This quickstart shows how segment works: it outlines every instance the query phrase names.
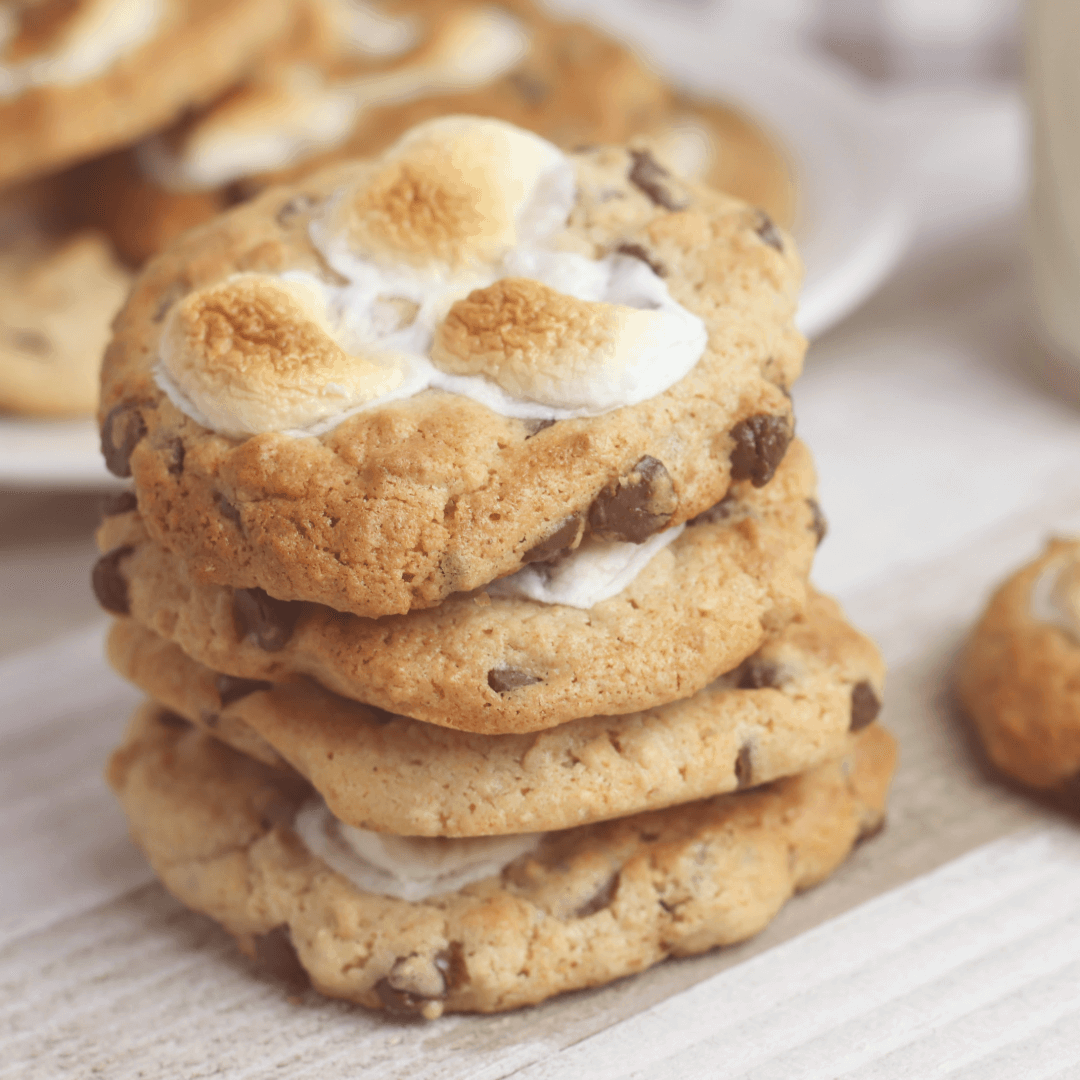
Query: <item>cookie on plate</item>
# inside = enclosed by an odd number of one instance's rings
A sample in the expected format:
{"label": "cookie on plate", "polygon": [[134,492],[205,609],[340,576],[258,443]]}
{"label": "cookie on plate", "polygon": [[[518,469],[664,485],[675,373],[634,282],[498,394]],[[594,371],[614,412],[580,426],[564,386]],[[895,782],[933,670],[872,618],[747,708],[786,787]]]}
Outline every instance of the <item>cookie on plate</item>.
{"label": "cookie on plate", "polygon": [[266,934],[290,941],[317,990],[391,1012],[434,1018],[447,1011],[495,1012],[534,1003],[561,992],[604,984],[673,956],[689,955],[746,939],[761,930],[792,895],[827,878],[859,840],[880,828],[895,757],[893,739],[874,724],[860,734],[844,757],[773,785],[603,823],[540,835],[457,840],[400,838],[353,830],[332,818],[300,776],[250,760],[154,704],[140,708],[107,774],[128,815],[131,832],[167,888],[184,904],[217,920],[253,954]]}
{"label": "cookie on plate", "polygon": [[191,660],[177,647],[128,619],[115,622],[107,647],[112,666],[151,697],[248,755],[278,767],[287,762],[313,784],[338,818],[358,828],[409,835],[471,836],[559,829],[698,799],[792,775],[844,754],[850,737],[877,718],[882,696],[883,664],[874,644],[847,624],[836,602],[816,594],[807,609],[738,668],[687,699],[632,715],[575,720],[535,735],[474,735],[400,717],[336,696],[309,679],[273,684],[221,675]]}
{"label": "cookie on plate", "polygon": [[40,228],[30,214],[9,230],[0,221],[0,410],[36,417],[93,416],[98,402],[101,356],[111,334],[111,321],[126,297],[133,277],[119,264],[105,236],[98,231]]}
{"label": "cookie on plate", "polygon": [[287,24],[291,4],[248,0],[17,0],[0,10],[0,187],[125,144],[177,119],[185,109],[219,95]]}
{"label": "cookie on plate", "polygon": [[662,531],[641,544],[590,541],[550,562],[538,562],[479,591],[449,597],[438,607],[375,620],[342,614],[320,604],[275,602],[262,592],[203,583],[185,561],[148,538],[137,511],[116,504],[98,532],[103,554],[93,575],[101,605],[115,614],[132,616],[216,671],[244,678],[277,680],[304,673],[337,693],[396,713],[450,727],[489,734],[543,729],[578,717],[638,710],[688,696],[733,668],[802,609],[813,554],[822,526],[809,450],[796,439],[769,485],[755,489],[749,480],[736,484],[721,503],[682,528]]}
{"label": "cookie on plate", "polygon": [[1054,539],[1039,557],[1012,575],[997,589],[967,642],[958,671],[958,689],[961,702],[974,723],[990,757],[1001,770],[1026,784],[1044,789],[1065,785],[1080,775],[1080,539]]}
{"label": "cookie on plate", "polygon": [[498,121],[451,116],[417,127],[378,160],[342,166],[269,193],[184,236],[144,272],[120,317],[103,368],[102,443],[107,464],[117,475],[134,475],[141,513],[153,538],[194,562],[202,579],[373,617],[436,605],[452,593],[472,590],[587,536],[638,543],[715,506],[735,480],[767,484],[792,438],[790,385],[800,371],[805,342],[792,323],[801,268],[789,239],[755,209],[670,174],[645,151],[605,148],[566,155],[547,141]]}
{"label": "cookie on plate", "polygon": [[523,126],[563,146],[620,142],[661,122],[674,95],[664,82],[625,48],[588,25],[554,21],[527,0],[484,2],[429,0],[363,4],[348,0],[303,0],[296,5],[297,24],[239,86],[170,129],[87,169],[84,183],[89,212],[112,235],[124,255],[136,266],[165,247],[179,232],[268,187],[336,161],[377,155],[413,125],[439,115],[465,113],[496,117]]}

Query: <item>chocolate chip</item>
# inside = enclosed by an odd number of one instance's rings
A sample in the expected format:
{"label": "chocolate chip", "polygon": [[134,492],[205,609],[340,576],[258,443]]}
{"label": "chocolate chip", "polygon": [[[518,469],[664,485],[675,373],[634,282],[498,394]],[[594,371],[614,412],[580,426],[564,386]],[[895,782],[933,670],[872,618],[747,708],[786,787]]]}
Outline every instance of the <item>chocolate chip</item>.
{"label": "chocolate chip", "polygon": [[255,963],[266,973],[276,980],[285,983],[293,992],[307,989],[310,984],[309,975],[302,965],[286,925],[281,925],[262,935],[254,936]]}
{"label": "chocolate chip", "polygon": [[181,439],[173,438],[167,444],[163,452],[166,463],[167,472],[171,475],[176,476],[182,475],[184,467],[185,447]]}
{"label": "chocolate chip", "polygon": [[650,456],[645,456],[638,461],[629,474],[600,492],[589,509],[589,525],[592,532],[604,539],[640,543],[666,526],[677,507],[678,501],[670,475],[663,463]]}
{"label": "chocolate chip", "polygon": [[528,106],[535,106],[540,104],[550,95],[550,87],[546,80],[535,73],[526,71],[516,71],[509,75],[509,81]]}
{"label": "chocolate chip", "polygon": [[146,435],[147,427],[138,406],[127,402],[116,406],[107,414],[101,430],[101,449],[107,467],[114,475],[124,478],[131,476],[130,457],[139,441]]}
{"label": "chocolate chip", "polygon": [[283,648],[291,637],[301,610],[301,603],[274,599],[259,587],[234,590],[233,607],[234,620],[238,637],[243,640],[249,640],[266,652],[275,652]]}
{"label": "chocolate chip", "polygon": [[629,181],[647,196],[653,203],[671,211],[682,210],[689,204],[689,200],[675,196],[665,182],[671,175],[664,167],[660,165],[648,150],[629,150],[633,163],[628,174]]}
{"label": "chocolate chip", "polygon": [[306,194],[300,194],[290,199],[281,206],[276,215],[276,222],[283,228],[289,228],[295,223],[297,219],[314,208],[317,202],[316,197]]}
{"label": "chocolate chip", "polygon": [[785,418],[769,414],[757,414],[737,423],[730,433],[734,444],[731,454],[731,477],[733,481],[750,479],[754,487],[761,487],[771,479],[783,458],[792,437],[791,427]]}
{"label": "chocolate chip", "polygon": [[388,976],[376,983],[374,988],[385,1009],[392,1014],[410,1016],[423,1013],[428,1003],[445,1001],[452,979],[453,956],[450,950],[441,950],[429,962],[415,955],[400,958],[396,960]]}
{"label": "chocolate chip", "polygon": [[752,757],[750,745],[745,743],[739,750],[735,766],[735,774],[739,790],[745,788],[752,782]]}
{"label": "chocolate chip", "polygon": [[115,516],[132,511],[137,508],[137,498],[134,492],[128,491],[123,491],[104,497],[101,504],[101,512],[103,517]]}
{"label": "chocolate chip", "polygon": [[214,500],[218,510],[224,518],[233,523],[236,527],[242,531],[242,521],[240,512],[237,507],[228,500],[221,493],[215,493]]}
{"label": "chocolate chip", "polygon": [[130,604],[127,580],[120,571],[119,562],[135,550],[129,544],[115,548],[97,560],[92,571],[92,587],[100,606],[110,613],[127,616],[130,612]]}
{"label": "chocolate chip", "polygon": [[648,252],[642,245],[635,243],[625,243],[620,245],[615,249],[617,253],[643,261],[659,277],[663,277],[667,274],[663,264],[651,258]]}
{"label": "chocolate chip", "polygon": [[881,702],[869,682],[864,680],[856,684],[852,689],[851,702],[851,716],[850,731],[855,732],[863,729],[873,722],[877,717],[881,708]]}
{"label": "chocolate chip", "polygon": [[816,499],[810,498],[807,501],[811,510],[812,518],[812,528],[816,537],[816,542],[819,546],[827,534],[828,524],[819,504]]}
{"label": "chocolate chip", "polygon": [[506,668],[496,668],[489,670],[487,679],[489,687],[497,693],[502,694],[524,687],[541,682],[540,678],[516,669]]}
{"label": "chocolate chip", "polygon": [[688,521],[688,526],[694,526],[702,524],[717,524],[731,518],[740,502],[737,495],[733,492],[729,492],[724,498],[707,510],[696,516]]}
{"label": "chocolate chip", "polygon": [[244,181],[240,180],[227,183],[221,192],[222,206],[228,208],[239,205],[249,200],[251,193]]}
{"label": "chocolate chip", "polygon": [[523,423],[527,430],[526,438],[530,438],[541,431],[553,426],[557,422],[552,419],[536,419],[532,420],[524,420]]}
{"label": "chocolate chip", "polygon": [[755,227],[755,231],[765,244],[769,245],[779,252],[783,253],[783,241],[779,231],[768,214],[758,209]]}
{"label": "chocolate chip", "polygon": [[156,719],[162,725],[168,728],[176,730],[182,730],[190,728],[192,726],[189,720],[174,711],[161,709],[157,714]]}
{"label": "chocolate chip", "polygon": [[26,353],[43,360],[49,357],[53,351],[52,343],[46,335],[37,330],[17,329],[7,330],[7,336],[11,344],[16,350]]}
{"label": "chocolate chip", "polygon": [[584,530],[584,514],[573,514],[549,536],[532,547],[522,557],[523,563],[542,562],[550,560],[565,550],[576,546]]}
{"label": "chocolate chip", "polygon": [[738,689],[749,689],[780,688],[784,683],[783,673],[778,665],[770,661],[752,657],[745,661],[739,668],[737,685]]}
{"label": "chocolate chip", "polygon": [[616,892],[619,880],[619,874],[614,874],[602,884],[594,894],[574,911],[573,918],[586,918],[610,906]]}
{"label": "chocolate chip", "polygon": [[223,707],[231,704],[255,692],[271,689],[272,684],[268,681],[236,677],[224,674],[218,674],[215,680],[215,687],[219,696],[220,703]]}

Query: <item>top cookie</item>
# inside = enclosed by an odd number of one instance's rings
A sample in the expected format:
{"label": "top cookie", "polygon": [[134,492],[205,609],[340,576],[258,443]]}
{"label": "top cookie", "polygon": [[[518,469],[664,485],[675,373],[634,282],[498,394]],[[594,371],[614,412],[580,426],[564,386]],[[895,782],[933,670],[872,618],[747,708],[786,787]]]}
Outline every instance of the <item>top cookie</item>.
{"label": "top cookie", "polygon": [[229,85],[260,50],[285,29],[291,4],[250,0],[18,0],[0,7],[0,185],[5,185],[127,143],[175,119],[186,107],[212,99]]}
{"label": "top cookie", "polygon": [[120,318],[103,370],[102,441],[107,463],[117,475],[133,474],[146,527],[158,542],[190,559],[203,579],[373,617],[429,606],[578,544],[585,533],[637,542],[699,514],[722,498],[733,479],[767,483],[792,437],[789,385],[799,373],[805,342],[792,324],[800,266],[789,240],[757,211],[716,192],[676,179],[644,152],[607,147],[566,155],[537,137],[497,121],[450,116],[416,128],[379,159],[339,167],[263,196],[188,234],[144,272]]}

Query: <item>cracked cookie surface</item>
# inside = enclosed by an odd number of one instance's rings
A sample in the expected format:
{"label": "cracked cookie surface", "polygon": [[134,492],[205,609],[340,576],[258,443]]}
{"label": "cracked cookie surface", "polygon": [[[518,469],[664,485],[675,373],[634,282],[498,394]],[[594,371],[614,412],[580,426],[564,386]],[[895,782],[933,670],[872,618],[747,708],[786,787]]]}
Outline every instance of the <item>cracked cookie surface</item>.
{"label": "cracked cookie surface", "polygon": [[[363,166],[340,167],[271,192],[186,236],[145,271],[121,316],[104,364],[101,418],[104,455],[115,473],[133,476],[148,529],[155,539],[190,560],[203,581],[259,589],[280,600],[304,599],[371,618],[429,606],[516,570],[575,515],[604,530],[605,507],[645,497],[653,531],[683,523],[721,500],[732,481],[768,482],[792,435],[789,387],[800,371],[805,343],[792,324],[800,269],[789,238],[744,204],[671,176],[644,151],[598,149],[571,156],[579,186],[565,234],[594,257],[641,250],[662,269],[669,296],[703,322],[709,337],[702,356],[683,378],[648,400],[597,415],[552,422],[514,419],[460,394],[430,390],[353,414],[322,434],[301,438],[274,430],[240,439],[214,433],[178,409],[153,378],[164,321],[176,302],[235,273],[300,271],[320,280],[334,277],[309,237],[311,217]],[[646,460],[657,463],[645,489],[639,487]]]}
{"label": "cracked cookie surface", "polygon": [[295,768],[323,795],[336,817],[358,828],[404,835],[461,836],[524,833],[566,828],[754,786],[801,772],[844,754],[852,735],[876,719],[882,698],[883,664],[873,644],[848,624],[835,602],[818,594],[805,611],[739,667],[690,698],[633,715],[586,718],[538,734],[485,736],[455,731],[371,709],[332,694],[308,679],[279,684],[223,676],[186,657],[181,650],[128,619],[114,624],[108,652],[114,668],[154,699],[247,755],[274,766]]}
{"label": "cracked cookie surface", "polygon": [[562,992],[607,983],[673,956],[689,955],[746,939],[761,930],[793,894],[819,883],[835,869],[858,841],[879,829],[895,758],[894,740],[875,724],[862,732],[842,759],[761,788],[548,835],[534,853],[515,860],[498,875],[416,903],[362,891],[310,853],[290,825],[309,790],[299,777],[252,761],[149,703],[138,711],[107,773],[128,817],[132,835],[167,888],[184,904],[219,921],[252,954],[268,934],[290,943],[317,990],[371,1007],[433,1019],[446,1011],[496,1012],[530,1004]]}
{"label": "cracked cookie surface", "polygon": [[742,661],[801,610],[820,525],[810,451],[796,439],[770,483],[759,489],[743,480],[720,503],[654,556],[623,591],[587,609],[484,591],[449,597],[439,607],[375,620],[340,614],[325,606],[276,603],[258,594],[200,582],[184,561],[148,538],[137,509],[107,517],[97,537],[104,554],[98,579],[105,608],[129,615],[215,671],[244,678],[280,681],[292,675],[308,675],[332,691],[399,714],[462,730],[497,733],[543,729],[581,717],[624,713],[687,697]]}

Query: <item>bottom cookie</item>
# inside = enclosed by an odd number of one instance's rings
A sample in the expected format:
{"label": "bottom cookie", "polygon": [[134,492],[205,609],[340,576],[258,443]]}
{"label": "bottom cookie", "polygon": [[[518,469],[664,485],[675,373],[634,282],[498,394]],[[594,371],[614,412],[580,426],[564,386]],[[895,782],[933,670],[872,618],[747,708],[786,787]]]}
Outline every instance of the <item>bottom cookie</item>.
{"label": "bottom cookie", "polygon": [[250,760],[154,704],[139,708],[107,774],[125,809],[133,835],[167,888],[185,904],[218,920],[250,954],[286,935],[316,988],[326,994],[397,1013],[437,1017],[445,1011],[495,1012],[538,1002],[557,993],[605,984],[672,956],[688,955],[743,940],[760,931],[792,895],[825,879],[860,840],[880,827],[896,754],[893,739],[875,724],[858,734],[845,757],[768,786],[541,836],[533,850],[474,883],[415,902],[363,891],[310,852],[293,827],[299,808],[310,804],[311,789],[300,776]]}

